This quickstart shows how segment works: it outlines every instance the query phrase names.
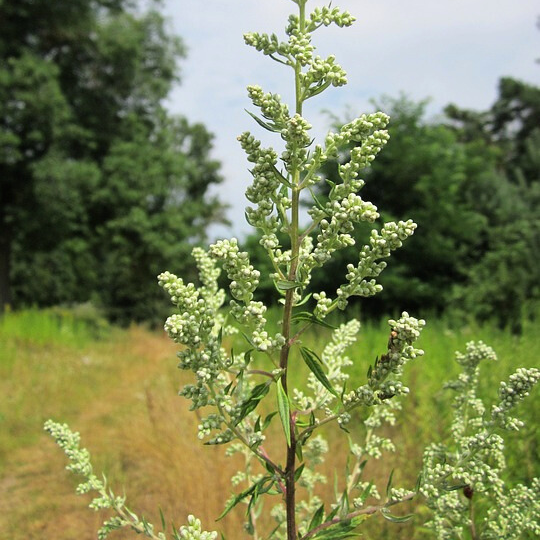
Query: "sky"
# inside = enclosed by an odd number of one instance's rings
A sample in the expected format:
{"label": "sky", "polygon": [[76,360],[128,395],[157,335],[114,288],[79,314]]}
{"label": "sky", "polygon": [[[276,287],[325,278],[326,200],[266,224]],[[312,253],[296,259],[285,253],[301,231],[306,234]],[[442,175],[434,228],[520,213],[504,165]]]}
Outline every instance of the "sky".
{"label": "sky", "polygon": [[[315,33],[313,42],[322,57],[333,53],[348,75],[348,86],[332,88],[307,102],[303,114],[313,126],[312,134],[319,139],[328,132],[330,121],[325,109],[343,118],[347,110],[356,115],[374,110],[369,100],[384,95],[397,97],[402,91],[414,100],[431,99],[429,110],[432,115],[439,114],[447,103],[454,103],[463,108],[486,110],[496,98],[498,81],[501,76],[510,76],[540,86],[540,65],[534,61],[540,57],[540,32],[536,25],[540,12],[539,0],[335,0],[333,4],[351,12],[358,19],[352,27],[344,29],[336,27],[322,28]],[[230,229],[215,225],[210,232],[211,237],[241,237],[251,230],[244,219],[245,191],[251,180],[246,159],[235,137],[248,129],[265,144],[280,149],[281,140],[258,127],[244,110],[255,111],[246,94],[246,85],[258,84],[267,92],[278,93],[291,104],[292,70],[276,63],[244,44],[242,34],[251,31],[274,33],[283,38],[288,15],[298,9],[291,0],[165,0],[163,9],[173,31],[182,37],[188,50],[186,59],[181,61],[181,84],[174,89],[166,103],[171,112],[184,115],[192,122],[202,122],[215,135],[213,157],[221,162],[224,181],[216,190],[222,201],[230,205],[228,217],[232,223]],[[308,9],[329,4],[318,0],[310,0]]]}

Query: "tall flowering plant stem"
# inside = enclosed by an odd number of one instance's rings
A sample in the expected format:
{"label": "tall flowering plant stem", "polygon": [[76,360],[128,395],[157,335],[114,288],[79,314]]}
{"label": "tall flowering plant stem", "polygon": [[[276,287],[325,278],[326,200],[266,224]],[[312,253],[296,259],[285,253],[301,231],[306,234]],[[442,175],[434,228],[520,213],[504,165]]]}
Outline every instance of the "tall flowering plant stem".
{"label": "tall flowering plant stem", "polygon": [[[412,234],[416,226],[412,221],[388,222],[372,232],[369,242],[360,250],[358,264],[344,269],[343,282],[332,299],[322,292],[310,291],[311,274],[324,266],[336,250],[355,244],[351,232],[359,221],[374,222],[379,216],[376,207],[356,194],[365,183],[358,174],[369,165],[388,140],[386,114],[363,115],[334,133],[329,133],[322,144],[315,144],[309,133],[312,127],[303,114],[304,103],[327,89],[346,85],[346,75],[333,55],[326,58],[316,57],[312,37],[320,28],[333,24],[348,28],[355,18],[333,6],[306,11],[307,0],[294,0],[298,11],[289,17],[284,42],[274,34],[247,33],[244,42],[294,72],[294,105],[292,109],[276,93],[265,92],[259,85],[249,85],[248,94],[258,113],[248,112],[259,126],[281,137],[286,147],[279,155],[273,148],[266,148],[248,131],[237,137],[251,164],[253,181],[245,193],[250,204],[246,212],[249,223],[261,231],[260,242],[268,254],[274,270],[271,276],[283,304],[280,332],[273,335],[266,327],[265,306],[253,299],[261,274],[250,264],[248,253],[240,252],[236,239],[217,241],[207,253],[197,249],[194,254],[200,264],[202,288],[198,289],[167,272],[158,278],[180,311],[165,323],[171,338],[188,348],[180,353],[181,367],[193,370],[198,381],[181,392],[193,400],[193,409],[212,405],[218,410],[202,421],[200,437],[213,436],[207,444],[235,443],[231,447],[257,459],[267,473],[261,478],[254,474],[239,473],[236,478],[246,488],[231,498],[223,515],[241,502],[248,505],[246,530],[257,536],[256,518],[260,513],[262,495],[277,495],[283,501],[272,510],[277,521],[276,535],[286,535],[286,539],[309,538],[332,534],[342,535],[355,528],[361,501],[349,506],[349,496],[358,490],[363,454],[357,449],[355,477],[348,480],[347,493],[336,502],[337,511],[325,512],[314,492],[314,484],[326,480],[313,468],[322,461],[323,438],[310,438],[320,426],[336,421],[344,429],[354,408],[361,406],[374,407],[408,391],[398,380],[403,364],[423,352],[412,347],[424,323],[406,314],[391,323],[388,351],[371,367],[366,385],[347,393],[345,367],[351,363],[344,351],[360,328],[356,320],[336,330],[331,344],[323,351],[312,351],[301,342],[304,331],[314,324],[331,327],[324,319],[335,309],[346,309],[350,296],[371,296],[382,289],[375,279],[386,266],[384,260]],[[272,415],[263,420],[257,413],[259,402],[272,392],[275,396],[276,412],[282,424],[286,456],[284,465],[268,453],[262,444]],[[322,203],[313,195],[312,186],[324,179],[318,174],[324,162],[349,151],[349,162],[340,167],[341,183],[333,185],[327,202]],[[218,310],[225,297],[216,282],[221,266],[227,274],[231,298],[227,322]],[[307,388],[291,388],[291,369],[297,369],[297,360],[304,362],[311,371]],[[241,352],[221,348],[223,336],[241,331],[247,348]],[[301,231],[299,221],[300,201],[309,203],[311,222]],[[297,501],[297,484],[309,492],[308,501]],[[289,238],[285,246],[279,243],[279,232]],[[305,307],[310,299],[315,300],[311,312]],[[385,441],[374,437],[374,448]]]}
{"label": "tall flowering plant stem", "polygon": [[[519,428],[519,421],[509,415],[515,404],[527,395],[540,377],[539,370],[519,370],[500,390],[500,401],[488,419],[475,394],[478,361],[494,357],[485,344],[470,345],[466,354],[457,357],[465,372],[454,385],[458,415],[452,429],[455,446],[432,445],[426,450],[424,468],[414,489],[394,487],[392,474],[381,486],[365,474],[367,462],[380,459],[395,450],[393,442],[380,432],[386,423],[392,425],[409,390],[401,380],[406,365],[424,354],[415,344],[425,323],[404,311],[399,318],[389,320],[388,341],[368,359],[351,358],[347,351],[355,341],[361,324],[353,319],[335,328],[326,317],[337,309],[345,311],[352,296],[369,297],[383,290],[376,279],[386,266],[386,260],[417,228],[412,221],[380,222],[377,208],[358,194],[365,183],[361,176],[388,141],[388,117],[383,113],[363,114],[315,144],[309,133],[312,127],[304,115],[304,103],[330,88],[346,85],[346,74],[332,54],[326,58],[315,55],[313,36],[319,29],[332,25],[349,27],[355,18],[333,6],[307,9],[308,0],[292,0],[297,10],[289,17],[284,41],[274,34],[247,33],[244,42],[294,74],[294,104],[290,108],[278,95],[251,84],[246,91],[257,112],[248,112],[259,127],[269,131],[285,143],[282,152],[267,148],[248,131],[237,137],[247,156],[253,181],[246,190],[248,222],[260,232],[260,243],[270,259],[273,280],[282,309],[280,327],[270,328],[265,317],[268,307],[254,298],[261,276],[235,238],[216,241],[208,250],[198,247],[192,251],[200,273],[198,286],[166,271],[157,278],[176,308],[165,324],[166,333],[180,346],[179,368],[192,372],[192,381],[180,390],[200,419],[197,436],[208,445],[227,445],[227,454],[242,453],[244,465],[232,478],[233,490],[218,521],[232,510],[245,509],[245,533],[255,539],[328,540],[354,537],[365,520],[377,515],[398,524],[412,517],[403,514],[402,505],[421,493],[434,515],[431,525],[437,538],[460,538],[464,526],[478,538],[472,493],[489,492],[485,485],[501,468],[499,430]],[[152,539],[165,540],[167,535],[127,508],[93,472],[87,451],[79,448],[79,438],[64,425],[48,421],[46,428],[70,457],[70,469],[86,477],[79,492],[97,491],[92,507],[108,509],[116,514],[104,524],[99,537],[104,539],[110,531],[125,526]],[[312,273],[322,270],[337,250],[354,245],[353,228],[360,222],[377,223],[358,251],[358,262],[343,269],[342,283],[332,295],[311,288]],[[319,470],[329,446],[319,428],[334,423],[347,432],[349,451],[346,469],[324,501],[316,493],[327,480]],[[534,532],[534,518],[540,511],[530,502],[539,488],[536,480],[532,488],[519,487],[520,503],[508,506],[510,496],[499,482],[492,499],[512,509],[501,520],[492,512],[484,529],[497,536],[509,521]],[[339,161],[339,182],[331,183],[327,200],[319,201],[311,188],[324,180],[321,169],[330,158]],[[190,516],[188,525],[172,531],[172,538],[200,540],[217,538],[217,533],[203,531],[200,521]],[[321,351],[312,350],[303,340],[314,324],[333,331]],[[363,383],[355,387],[350,383],[346,368],[361,360],[369,367]],[[282,452],[272,455],[265,443],[271,424],[278,424]],[[302,387],[293,387],[300,364],[310,373]],[[300,228],[299,204],[307,204],[310,222]],[[363,409],[363,422],[349,430],[350,421],[356,409]],[[222,271],[227,277],[228,293],[217,284]],[[273,527],[258,519],[263,513],[276,519]],[[499,462],[494,466],[488,462],[496,449]],[[468,487],[463,501],[456,490]]]}

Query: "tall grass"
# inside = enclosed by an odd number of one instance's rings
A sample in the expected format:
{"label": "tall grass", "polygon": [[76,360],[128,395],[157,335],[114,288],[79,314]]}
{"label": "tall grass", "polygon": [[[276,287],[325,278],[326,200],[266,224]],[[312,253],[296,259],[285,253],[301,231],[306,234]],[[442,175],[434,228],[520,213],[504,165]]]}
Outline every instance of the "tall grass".
{"label": "tall grass", "polygon": [[[159,523],[159,507],[180,524],[190,512],[200,516],[209,529],[231,491],[229,477],[243,464],[224,456],[224,448],[201,446],[196,437],[198,418],[188,410],[188,403],[176,395],[177,388],[191,380],[189,374],[176,370],[175,347],[164,335],[135,327],[125,330],[109,330],[101,340],[92,323],[73,315],[59,320],[58,313],[32,311],[6,314],[0,323],[0,486],[0,531],[12,540],[36,540],[44,538],[90,540],[99,526],[99,518],[85,508],[85,500],[72,494],[73,480],[63,472],[64,457],[42,433],[42,423],[47,417],[69,422],[73,428],[81,431],[84,443],[94,453],[97,470],[104,470],[119,493],[124,485],[131,505]],[[385,434],[393,437],[399,452],[371,465],[366,470],[383,489],[391,469],[396,468],[395,485],[406,487],[414,484],[425,444],[444,438],[451,416],[451,393],[442,389],[444,381],[457,375],[458,367],[453,358],[455,349],[463,350],[467,341],[481,339],[495,348],[500,361],[484,370],[480,393],[490,401],[496,398],[498,383],[518,367],[538,365],[536,331],[532,325],[525,327],[523,336],[515,337],[490,326],[469,326],[451,330],[443,321],[429,320],[420,343],[426,354],[409,365],[406,376],[411,389],[396,427],[386,429]],[[534,392],[520,412],[528,425],[527,430],[508,439],[507,454],[511,476],[519,482],[540,474],[540,436],[535,427],[540,411],[540,392]],[[363,324],[357,343],[348,351],[353,362],[350,387],[364,383],[366,371],[377,355],[385,352],[389,329],[385,322]],[[427,538],[416,523],[400,525],[387,524],[376,518],[368,521],[364,538],[412,540]],[[334,469],[342,470],[341,450],[347,443],[347,435],[333,426],[325,431],[332,449],[323,469],[331,481],[319,492],[328,501],[333,491]],[[320,351],[328,340],[329,330],[314,327],[302,336],[305,345]],[[241,538],[241,511],[224,519],[223,526],[228,538]],[[300,357],[292,357],[297,385],[303,385],[308,373]],[[363,432],[361,411],[352,419],[351,432]],[[268,443],[270,453],[283,450]],[[277,315],[269,314],[273,324],[278,324]],[[131,538],[130,533],[120,534],[115,538]]]}

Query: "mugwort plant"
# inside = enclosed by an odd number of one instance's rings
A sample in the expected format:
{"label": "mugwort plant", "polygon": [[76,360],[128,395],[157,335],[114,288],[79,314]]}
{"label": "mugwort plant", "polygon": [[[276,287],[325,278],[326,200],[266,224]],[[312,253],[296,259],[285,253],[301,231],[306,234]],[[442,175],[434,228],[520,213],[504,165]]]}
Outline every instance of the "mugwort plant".
{"label": "mugwort plant", "polygon": [[[311,275],[323,268],[335,251],[353,245],[352,229],[360,222],[375,222],[380,216],[376,207],[358,194],[365,182],[360,176],[386,144],[388,116],[383,113],[363,114],[315,145],[310,133],[312,127],[303,114],[304,103],[329,88],[346,85],[346,74],[333,55],[323,58],[316,55],[312,37],[324,26],[352,26],[355,17],[335,7],[317,7],[308,13],[306,0],[292,0],[298,11],[289,17],[284,42],[274,34],[247,33],[244,42],[294,74],[294,102],[290,108],[279,96],[253,84],[246,90],[257,113],[249,113],[258,125],[284,140],[283,152],[264,147],[249,131],[237,137],[251,165],[252,184],[247,188],[247,221],[260,232],[260,241],[273,267],[271,277],[281,299],[281,324],[277,330],[266,323],[267,306],[253,298],[261,275],[234,239],[216,241],[207,251],[197,247],[192,251],[199,270],[199,287],[167,271],[159,275],[159,284],[169,295],[176,309],[164,324],[167,334],[180,345],[179,368],[193,372],[193,382],[183,387],[180,394],[191,401],[192,411],[206,410],[198,429],[198,438],[211,445],[228,445],[227,453],[243,453],[246,466],[231,479],[235,489],[218,520],[239,505],[246,511],[245,534],[257,539],[324,540],[357,537],[365,520],[377,515],[399,524],[412,516],[399,514],[399,505],[416,497],[423,497],[432,516],[428,524],[437,539],[518,539],[523,532],[540,535],[540,480],[507,490],[501,476],[504,465],[502,432],[519,429],[522,424],[511,413],[540,379],[539,369],[520,369],[499,387],[498,402],[489,411],[476,394],[480,362],[494,362],[496,354],[482,342],[468,344],[466,352],[455,357],[463,372],[446,386],[455,393],[452,438],[448,444],[432,444],[425,450],[423,468],[414,487],[394,487],[391,476],[384,491],[364,474],[367,461],[380,459],[383,450],[394,450],[393,442],[381,434],[381,425],[395,423],[401,400],[410,392],[400,379],[408,363],[425,354],[415,344],[426,322],[405,313],[390,322],[386,349],[372,364],[362,385],[350,386],[347,368],[353,363],[346,350],[355,340],[361,325],[354,319],[335,328],[323,350],[314,351],[302,342],[303,333],[314,325],[332,328],[326,317],[335,310],[345,310],[352,296],[370,297],[383,290],[376,280],[393,251],[400,248],[417,226],[412,220],[383,223],[358,250],[358,263],[348,265],[335,295],[310,290]],[[98,539],[105,539],[110,531],[126,526],[151,539],[217,539],[217,533],[203,531],[200,521],[191,515],[187,524],[168,533],[136,515],[93,471],[88,451],[80,448],[79,436],[64,425],[48,421],[45,426],[70,459],[69,469],[85,478],[76,491],[97,493],[89,507],[115,511],[99,532]],[[349,433],[349,463],[334,501],[325,505],[316,488],[327,479],[317,470],[329,448],[320,428],[333,422]],[[340,183],[331,184],[328,199],[322,202],[313,193],[314,184],[324,181],[320,168],[329,160],[339,160]],[[284,452],[276,458],[264,445],[271,425],[279,424]],[[310,374],[303,388],[293,387],[290,375],[302,362]],[[363,439],[358,439],[351,421],[355,409],[365,409]],[[275,517],[275,528],[263,532],[257,519],[263,511]],[[303,228],[299,222],[300,206],[308,201],[310,222]],[[233,335],[245,345],[241,350],[226,348],[224,338]],[[226,276],[231,300],[225,308],[226,292],[217,285],[222,271]],[[478,500],[484,512],[478,517]]]}

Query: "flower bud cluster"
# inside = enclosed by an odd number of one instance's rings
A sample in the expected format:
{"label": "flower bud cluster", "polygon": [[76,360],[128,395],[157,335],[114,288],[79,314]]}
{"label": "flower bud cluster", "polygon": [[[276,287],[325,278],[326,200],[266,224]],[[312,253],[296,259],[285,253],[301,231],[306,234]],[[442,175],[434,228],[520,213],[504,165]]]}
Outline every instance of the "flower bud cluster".
{"label": "flower bud cluster", "polygon": [[512,540],[523,537],[526,532],[530,533],[531,537],[540,537],[540,478],[534,478],[530,487],[519,484],[514,488],[499,496],[490,510],[485,520],[485,531],[483,537],[491,539],[506,540]]}
{"label": "flower bud cluster", "polygon": [[302,32],[299,27],[295,28],[289,25],[288,31],[290,28],[288,47],[289,55],[301,64],[302,67],[306,66],[312,60],[315,47],[311,44],[311,35],[307,32]]}
{"label": "flower bud cluster", "polygon": [[457,380],[451,381],[445,384],[444,388],[451,389],[456,392],[453,406],[455,411],[451,429],[454,440],[458,440],[465,435],[467,428],[473,428],[480,429],[484,423],[485,406],[482,401],[476,397],[476,389],[478,385],[479,371],[479,365],[482,360],[496,361],[497,357],[493,349],[482,342],[471,342],[466,345],[466,353],[456,352],[455,360],[463,369]]}
{"label": "flower bud cluster", "polygon": [[285,340],[279,333],[272,338],[264,328],[266,321],[264,314],[268,308],[261,302],[252,300],[254,292],[259,282],[260,272],[249,263],[249,256],[247,252],[240,252],[237,239],[233,238],[229,240],[221,240],[210,246],[210,252],[212,256],[223,262],[223,266],[230,281],[230,290],[233,297],[243,303],[241,304],[232,299],[230,303],[231,309],[230,313],[239,323],[251,327],[251,341],[256,348],[261,351],[266,351],[273,348],[280,348]]}
{"label": "flower bud cluster", "polygon": [[509,416],[509,412],[526,397],[527,397],[532,389],[540,381],[540,370],[535,368],[525,369],[527,368],[519,368],[515,373],[510,376],[508,382],[501,381],[499,391],[499,403],[492,408],[492,422],[506,429],[513,430],[517,430],[521,428],[523,424],[516,419]]}
{"label": "flower bud cluster", "polygon": [[382,499],[375,484],[365,481],[367,482],[358,482],[357,488],[363,495],[352,500],[354,508],[359,509],[363,507],[367,498],[373,498],[378,500]]}
{"label": "flower bud cluster", "polygon": [[385,129],[390,120],[389,116],[382,112],[367,114],[363,114],[354,120],[342,126],[338,134],[331,132],[326,136],[325,143],[327,152],[331,152],[330,157],[337,157],[337,150],[347,145],[352,142],[362,142],[367,140],[370,135],[377,131]]}
{"label": "flower bud cluster", "polygon": [[494,350],[482,341],[476,342],[471,342],[466,343],[466,350],[465,354],[458,351],[456,353],[456,362],[462,366],[466,372],[467,371],[478,366],[480,362],[484,360],[490,361],[497,361],[497,356]]}
{"label": "flower bud cluster", "polygon": [[332,305],[332,301],[328,296],[327,298],[326,292],[322,291],[319,293],[314,293],[313,296],[317,303],[314,309],[314,315],[320,319],[324,319],[330,311]]}
{"label": "flower bud cluster", "polygon": [[256,164],[251,171],[253,182],[246,191],[246,196],[249,201],[257,205],[256,209],[248,207],[246,211],[246,216],[250,224],[261,229],[268,234],[277,231],[279,224],[277,217],[272,215],[275,205],[278,201],[277,191],[280,185],[279,179],[276,173],[277,153],[272,149],[262,149],[260,141],[256,140],[249,132],[245,132],[237,138],[247,155],[248,161]]}
{"label": "flower bud cluster", "polygon": [[209,532],[203,531],[200,520],[196,518],[192,515],[188,515],[188,525],[181,526],[179,530],[179,535],[182,540],[215,540],[219,534],[216,532]]}
{"label": "flower bud cluster", "polygon": [[200,295],[200,291],[191,283],[185,285],[182,279],[169,272],[164,272],[158,276],[159,285],[171,296],[171,300],[177,307],[180,313],[171,315],[167,320],[164,327],[170,338],[177,343],[185,345],[191,348],[197,348],[208,339],[214,326],[214,311]]}
{"label": "flower bud cluster", "polygon": [[244,34],[244,42],[249,46],[253,47],[258,51],[263,52],[263,54],[271,56],[275,54],[279,54],[282,56],[288,56],[289,48],[287,43],[280,42],[275,34],[268,35],[264,33],[250,32]]}
{"label": "flower bud cluster", "polygon": [[317,6],[309,16],[309,21],[307,25],[308,31],[312,32],[322,26],[328,26],[333,23],[340,27],[348,27],[352,25],[356,19],[347,11],[341,12],[338,7],[324,6],[321,8]]}
{"label": "flower bud cluster", "polygon": [[324,215],[320,222],[320,232],[317,237],[317,243],[312,253],[306,261],[305,266],[310,270],[317,266],[323,266],[331,257],[332,253],[339,249],[352,245],[356,243],[350,233],[354,230],[354,223],[362,221],[373,222],[379,215],[376,208],[372,203],[363,201],[358,195],[351,193],[344,199],[340,201],[329,201],[323,210],[315,208],[310,211],[310,215],[315,219],[319,219]]}
{"label": "flower bud cluster", "polygon": [[[344,404],[360,404],[368,407],[380,405],[394,397],[408,394],[409,390],[400,380],[395,379],[402,374],[403,366],[411,360],[424,354],[423,350],[414,348],[413,344],[419,337],[425,323],[423,319],[418,320],[409,316],[407,312],[403,312],[402,317],[397,321],[389,320],[389,324],[392,328],[388,345],[388,352],[376,359],[374,366],[369,368],[368,377],[368,383],[361,386],[344,397]],[[388,413],[388,417],[392,418],[394,414]]]}
{"label": "flower bud cluster", "polygon": [[330,55],[325,59],[317,55],[310,61],[308,70],[300,75],[300,80],[303,87],[306,88],[307,96],[311,97],[321,92],[325,88],[331,85],[335,87],[343,86],[347,84],[347,76],[345,71],[340,65],[336,63],[336,59],[334,55]]}
{"label": "flower bud cluster", "polygon": [[[527,395],[540,378],[540,370],[520,368],[506,383],[501,383],[499,393],[500,403],[493,407],[491,419],[485,420],[485,405],[475,396],[479,378],[479,365],[482,360],[496,361],[496,356],[493,350],[482,342],[469,342],[465,353],[456,353],[456,361],[463,369],[458,379],[444,386],[456,392],[452,430],[453,445],[432,444],[425,449],[421,490],[434,514],[428,525],[441,538],[453,539],[458,537],[464,529],[470,527],[469,505],[474,496],[482,496],[482,504],[491,508],[481,523],[476,524],[482,538],[504,539],[519,538],[524,530],[539,531],[540,505],[538,501],[539,480],[534,478],[532,488],[518,486],[508,491],[502,478],[505,466],[503,437],[493,431],[498,428],[517,429],[523,424],[508,415],[509,411]],[[465,487],[464,491],[451,489],[452,484]],[[536,521],[530,517],[536,513]]]}
{"label": "flower bud cluster", "polygon": [[223,267],[231,281],[230,286],[230,290],[233,297],[247,304],[253,297],[253,293],[259,284],[260,272],[254,269],[249,260],[249,256],[247,252],[240,252],[237,239],[232,237],[232,239],[220,240],[210,246],[210,252],[213,257],[223,262]]}
{"label": "flower bud cluster", "polygon": [[280,127],[284,126],[290,117],[288,106],[281,101],[281,97],[279,95],[270,93],[264,93],[261,87],[257,85],[249,85],[247,88],[248,94],[254,105],[260,108],[262,113],[265,118],[273,121],[276,126]]}
{"label": "flower bud cluster", "polygon": [[196,262],[199,273],[199,278],[202,284],[199,290],[201,295],[209,306],[216,312],[222,306],[225,299],[225,291],[218,288],[218,279],[221,273],[221,269],[216,264],[212,257],[203,249],[199,247],[195,247],[192,251],[192,255]]}
{"label": "flower bud cluster", "polygon": [[337,159],[339,150],[346,147],[352,143],[362,143],[351,150],[351,159],[349,163],[340,166],[339,172],[344,183],[332,188],[329,195],[331,200],[343,199],[350,193],[354,193],[363,187],[364,181],[358,178],[358,172],[369,166],[379,152],[388,140],[389,136],[385,129],[389,121],[389,117],[380,111],[369,115],[364,114],[353,121],[344,125],[338,133],[331,132],[326,136],[324,149],[321,145],[316,145],[312,156],[306,166],[308,173],[304,182],[306,186],[313,185],[318,178],[315,173],[319,167],[329,159]]}
{"label": "flower bud cluster", "polygon": [[358,178],[359,172],[368,167],[389,140],[389,136],[387,130],[377,130],[363,141],[361,146],[357,146],[351,150],[350,160],[349,162],[339,166],[339,173],[344,183],[334,186],[330,193],[330,199],[338,199],[346,197],[350,193],[354,193],[360,190],[364,186],[364,181]]}
{"label": "flower bud cluster", "polygon": [[353,295],[362,296],[371,296],[381,291],[383,286],[376,284],[374,278],[368,281],[364,278],[372,276],[377,277],[386,266],[386,262],[376,262],[380,259],[389,257],[392,251],[402,246],[402,242],[414,233],[417,225],[411,220],[405,221],[385,223],[379,234],[377,230],[371,230],[370,245],[365,246],[361,249],[357,268],[350,264],[346,267],[348,271],[346,278],[350,284],[342,285],[337,291],[339,308],[344,310],[347,305],[349,297]]}
{"label": "flower bud cluster", "polygon": [[[403,312],[401,318],[397,320],[389,320],[388,323],[391,327],[391,331],[388,346],[388,352],[382,356],[376,361],[368,380],[370,387],[374,389],[381,388],[381,383],[391,374],[401,374],[403,367],[408,361],[424,354],[423,350],[414,348],[412,344],[420,337],[420,333],[425,324],[424,319],[418,319],[409,316],[408,312]],[[392,392],[398,389],[397,385],[395,388],[387,388],[386,390]]]}
{"label": "flower bud cluster", "polygon": [[312,127],[301,115],[296,114],[288,120],[286,125],[281,132],[281,136],[286,142],[285,150],[281,156],[282,161],[284,162],[288,171],[292,172],[296,170],[303,170],[307,153],[305,149],[310,145],[311,139],[308,132]]}
{"label": "flower bud cluster", "polygon": [[208,436],[212,431],[220,429],[223,422],[223,416],[216,414],[210,414],[210,415],[202,419],[200,424],[198,426],[198,438],[201,440]]}
{"label": "flower bud cluster", "polygon": [[404,500],[405,499],[413,496],[414,492],[413,491],[402,488],[391,488],[389,495],[389,501],[395,502]]}

